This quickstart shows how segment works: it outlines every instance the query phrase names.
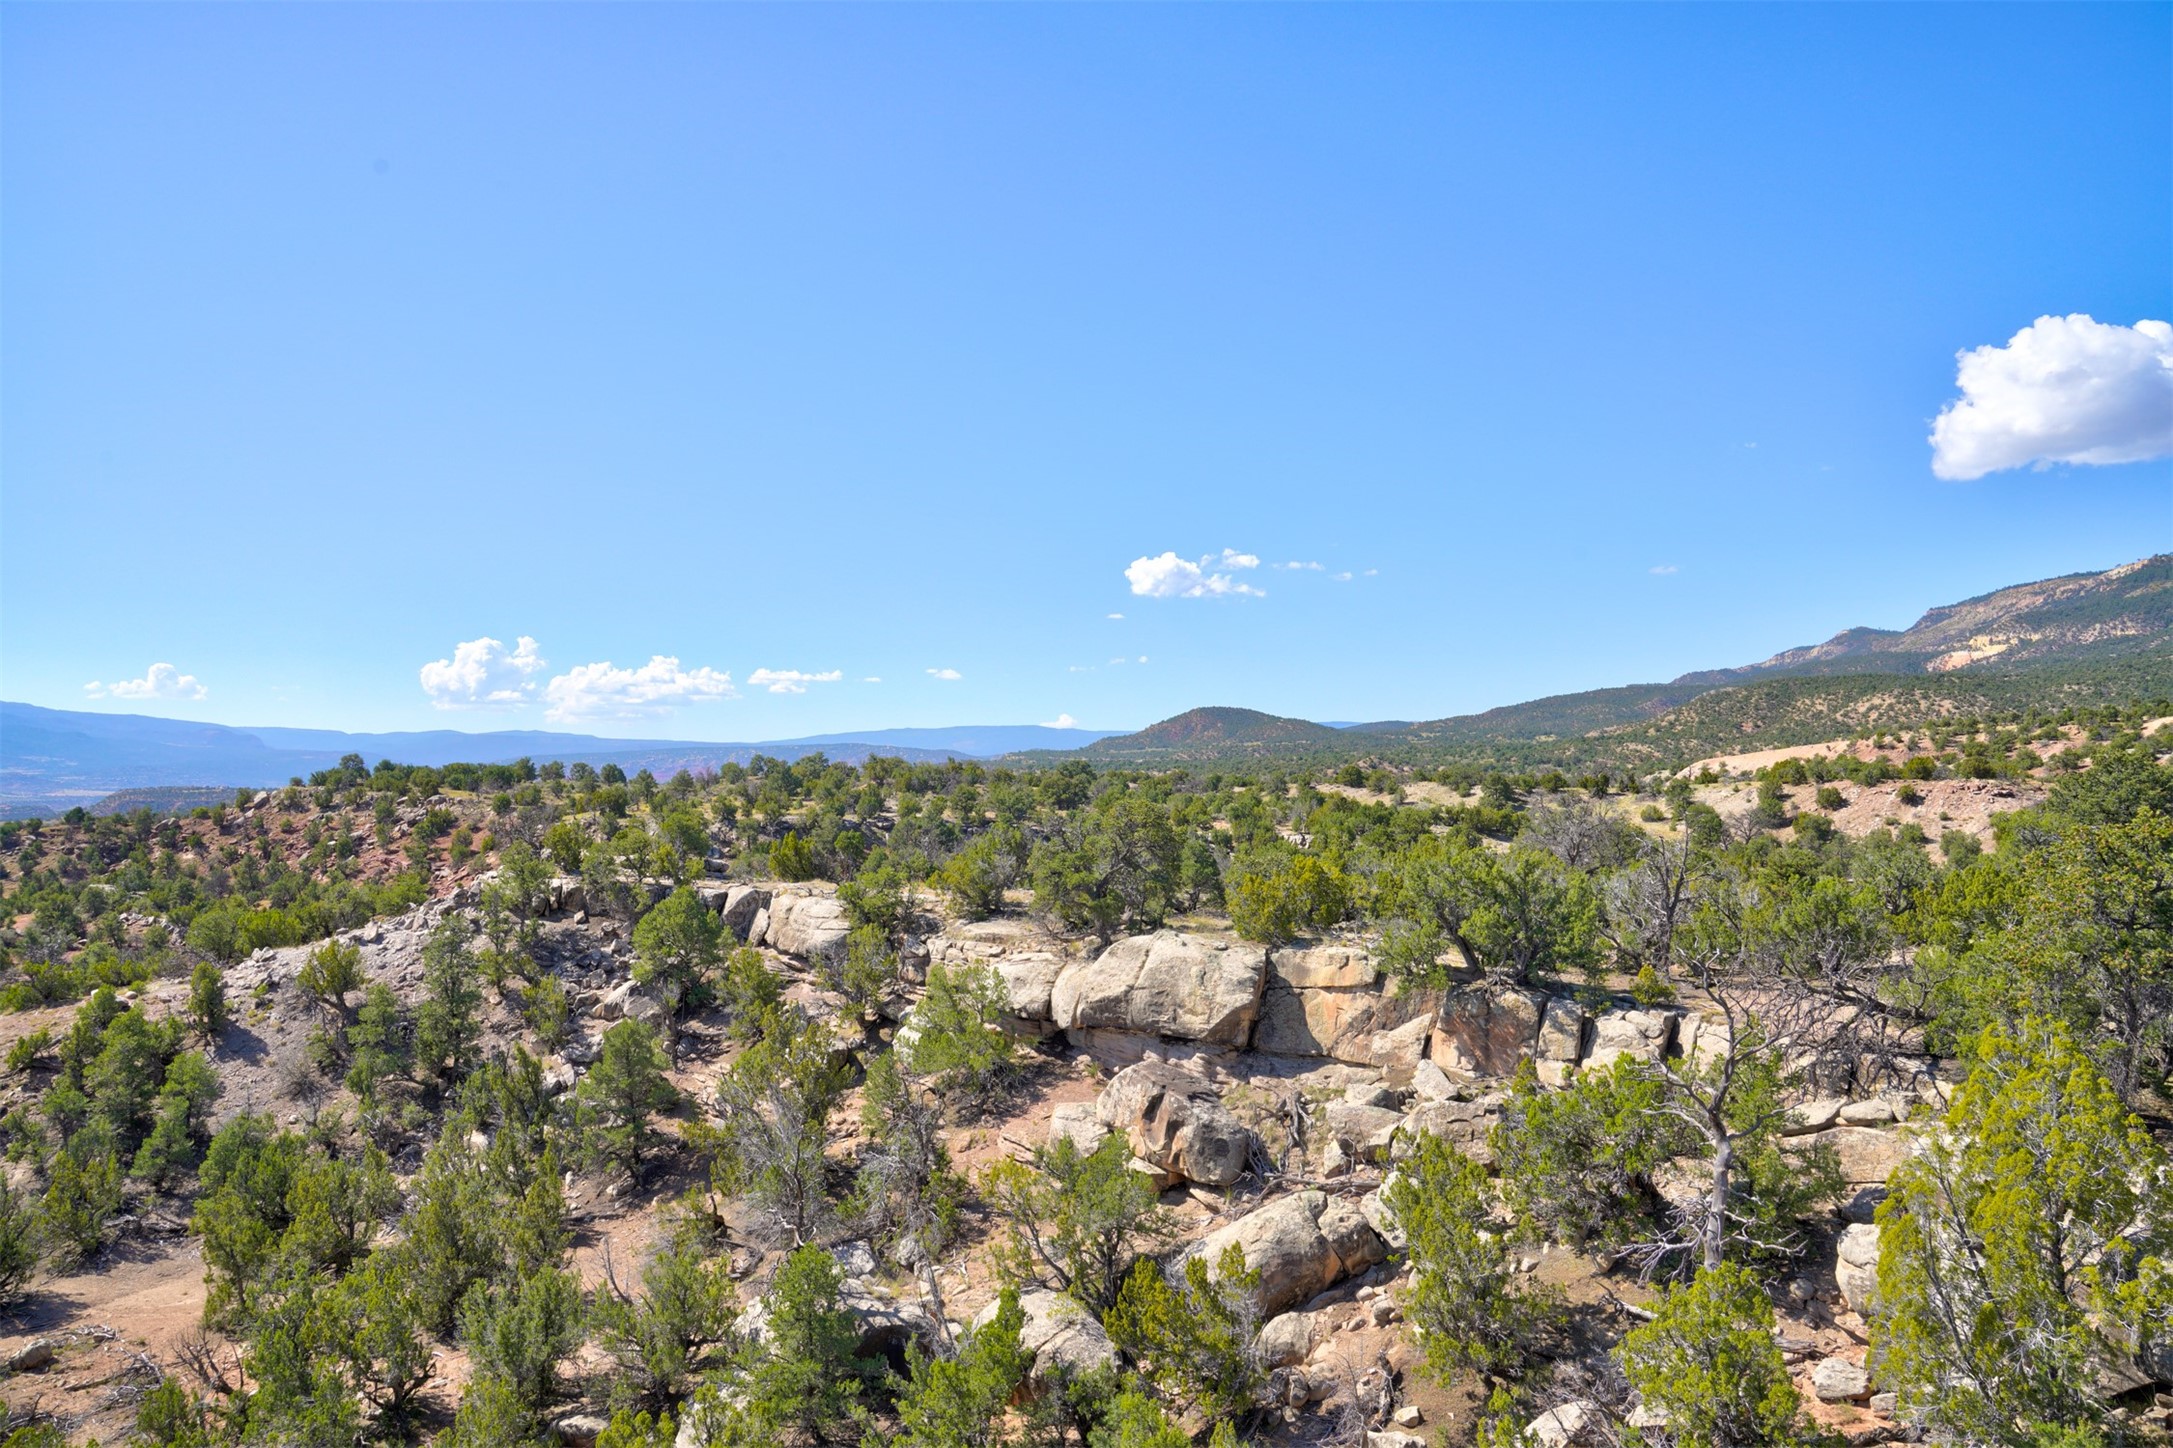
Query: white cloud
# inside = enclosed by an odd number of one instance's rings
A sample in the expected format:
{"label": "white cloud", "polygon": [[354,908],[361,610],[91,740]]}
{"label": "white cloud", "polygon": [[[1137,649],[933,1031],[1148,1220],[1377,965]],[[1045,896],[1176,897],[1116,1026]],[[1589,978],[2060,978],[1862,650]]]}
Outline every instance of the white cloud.
{"label": "white cloud", "polygon": [[1142,655],[1137,657],[1137,663],[1144,665],[1144,664],[1148,663],[1148,656]]}
{"label": "white cloud", "polygon": [[1332,575],[1333,581],[1344,582],[1348,582],[1353,580],[1354,575],[1348,571],[1342,571]]}
{"label": "white cloud", "polygon": [[862,679],[862,683],[873,684],[879,684],[883,681],[880,676],[868,676]]}
{"label": "white cloud", "polygon": [[1055,720],[1043,722],[1042,727],[1057,729],[1074,729],[1078,727],[1077,721],[1066,712],[1060,714]]}
{"label": "white cloud", "polygon": [[655,717],[682,705],[737,697],[729,674],[708,668],[684,669],[676,657],[657,655],[638,669],[621,669],[607,661],[582,665],[551,679],[545,689],[549,718],[557,720]]}
{"label": "white cloud", "polygon": [[1127,662],[1126,658],[1122,656],[1116,656],[1109,659],[1109,664],[1113,666],[1120,666]]}
{"label": "white cloud", "polygon": [[1299,571],[1323,571],[1323,565],[1317,561],[1305,561],[1291,560],[1276,566],[1286,570]]}
{"label": "white cloud", "polygon": [[1156,598],[1192,598],[1233,595],[1265,596],[1264,591],[1231,578],[1227,573],[1210,571],[1217,567],[1238,568],[1256,567],[1259,561],[1256,556],[1225,550],[1218,561],[1214,554],[1195,561],[1178,557],[1172,550],[1156,557],[1140,557],[1127,566],[1125,573],[1133,595]]}
{"label": "white cloud", "polygon": [[959,681],[963,676],[959,671],[953,668],[943,667],[945,668],[927,668],[926,673],[935,678],[942,681]]}
{"label": "white cloud", "polygon": [[1672,575],[1678,573],[1678,566],[1671,563],[1653,565],[1648,571],[1654,575]]}
{"label": "white cloud", "polygon": [[842,671],[838,670],[816,673],[811,673],[794,670],[773,670],[766,668],[756,668],[748,677],[749,687],[764,688],[774,694],[804,694],[809,684],[836,682],[842,679]]}
{"label": "white cloud", "polygon": [[442,709],[517,707],[532,698],[536,686],[532,677],[546,666],[534,638],[520,636],[511,652],[498,640],[487,636],[457,644],[452,657],[424,664],[420,671],[421,686],[435,707]]}
{"label": "white cloud", "polygon": [[1377,568],[1369,568],[1363,571],[1363,576],[1370,577],[1378,576],[1380,570]]}
{"label": "white cloud", "polygon": [[209,691],[195,676],[182,673],[169,662],[157,662],[149,667],[144,677],[107,683],[92,681],[84,686],[89,697],[135,700],[203,700]]}
{"label": "white cloud", "polygon": [[1120,612],[1111,612],[1106,615],[1106,619],[1120,621],[1124,619],[1125,615]]}
{"label": "white cloud", "polygon": [[1931,435],[1934,475],[1945,479],[1966,480],[2035,463],[2113,464],[2173,456],[2173,324],[2145,319],[2130,327],[2099,323],[2083,313],[2064,317],[2042,316],[2003,346],[1981,346],[1958,354],[1957,384],[1963,395],[1938,414]]}

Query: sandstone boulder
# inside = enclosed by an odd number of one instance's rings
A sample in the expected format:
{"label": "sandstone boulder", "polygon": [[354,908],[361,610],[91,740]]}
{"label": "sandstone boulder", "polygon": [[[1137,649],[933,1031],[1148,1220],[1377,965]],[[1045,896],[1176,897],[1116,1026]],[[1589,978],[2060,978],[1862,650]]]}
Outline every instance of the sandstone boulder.
{"label": "sandstone boulder", "polygon": [[1657,1062],[1673,1043],[1678,1013],[1656,1009],[1628,1009],[1604,1012],[1593,1020],[1591,1044],[1584,1063],[1587,1070],[1605,1070],[1624,1057]]}
{"label": "sandstone boulder", "polygon": [[834,965],[843,962],[850,926],[844,903],[831,896],[781,894],[774,897],[767,907],[766,943],[779,953],[810,961],[824,961]]}
{"label": "sandstone boulder", "polygon": [[1814,1393],[1820,1401],[1828,1403],[1856,1402],[1868,1399],[1870,1395],[1870,1377],[1863,1365],[1838,1357],[1829,1357],[1819,1362],[1813,1373],[1812,1384]]}
{"label": "sandstone boulder", "polygon": [[751,937],[751,931],[757,916],[767,908],[773,893],[767,888],[744,884],[731,886],[726,892],[721,908],[721,916],[724,926],[734,939],[747,942]]}
{"label": "sandstone boulder", "polygon": [[1535,1050],[1537,1060],[1572,1063],[1582,1058],[1587,1014],[1580,1004],[1568,997],[1554,997],[1547,1001],[1543,1012]]}
{"label": "sandstone boulder", "polygon": [[1269,988],[1298,989],[1349,989],[1372,988],[1378,982],[1379,970],[1370,952],[1361,946],[1346,944],[1277,947],[1269,954]]}
{"label": "sandstone boulder", "polygon": [[1314,1314],[1298,1311],[1284,1313],[1271,1319],[1262,1326],[1256,1338],[1256,1351],[1262,1363],[1269,1368],[1287,1367],[1304,1362],[1311,1352],[1318,1333],[1318,1325]]}
{"label": "sandstone boulder", "polygon": [[1867,1313],[1875,1297],[1880,1230],[1873,1224],[1854,1224],[1844,1229],[1838,1242],[1835,1275],[1847,1307],[1861,1315]]}
{"label": "sandstone boulder", "polygon": [[1526,1428],[1526,1437],[1540,1448],[1565,1448],[1595,1440],[1605,1417],[1597,1405],[1586,1399],[1573,1399],[1539,1415]]}
{"label": "sandstone boulder", "polygon": [[1831,1147],[1838,1159],[1843,1180],[1852,1185],[1882,1183],[1910,1154],[1909,1142],[1901,1133],[1857,1126],[1838,1126],[1814,1134],[1783,1138],[1783,1149],[1805,1149],[1816,1146]]}
{"label": "sandstone boulder", "polygon": [[1029,952],[996,958],[991,967],[1003,984],[1006,1000],[1005,1014],[1012,1020],[1035,1025],[1052,1024],[1051,1005],[1056,981],[1065,963],[1059,956],[1046,952]]}
{"label": "sandstone boulder", "polygon": [[1081,1154],[1090,1154],[1112,1130],[1101,1118],[1095,1102],[1061,1103],[1052,1108],[1048,1139],[1052,1146],[1058,1139],[1069,1139]]}
{"label": "sandstone boulder", "polygon": [[1183,1180],[1211,1186],[1228,1186],[1244,1174],[1251,1151],[1252,1134],[1223,1107],[1213,1085],[1204,1077],[1167,1062],[1147,1060],[1116,1073],[1095,1104],[1098,1117],[1110,1130],[1124,1132],[1135,1156]]}
{"label": "sandstone boulder", "polygon": [[1066,963],[1052,990],[1051,1019],[1066,1032],[1095,1029],[1144,1034],[1242,1048],[1249,1043],[1265,984],[1266,952],[1261,946],[1236,941],[1167,930],[1117,941],[1094,960]]}
{"label": "sandstone boulder", "polygon": [[1306,1191],[1274,1202],[1206,1235],[1190,1251],[1212,1265],[1233,1242],[1242,1248],[1247,1266],[1260,1274],[1254,1300],[1262,1317],[1271,1317],[1306,1300],[1349,1275],[1364,1270],[1385,1257],[1385,1247],[1359,1210],[1348,1202],[1333,1200],[1320,1191]]}
{"label": "sandstone boulder", "polygon": [[1536,992],[1487,982],[1452,992],[1442,1004],[1428,1056],[1450,1076],[1470,1080],[1502,1078],[1512,1074],[1521,1060],[1531,1054],[1537,1041],[1546,998]]}

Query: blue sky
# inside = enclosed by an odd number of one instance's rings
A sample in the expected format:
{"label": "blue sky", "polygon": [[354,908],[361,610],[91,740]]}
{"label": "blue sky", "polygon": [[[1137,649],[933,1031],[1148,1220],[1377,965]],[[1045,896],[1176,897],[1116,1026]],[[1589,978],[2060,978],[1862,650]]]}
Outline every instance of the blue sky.
{"label": "blue sky", "polygon": [[[1902,626],[1929,604],[2173,547],[2173,467],[2148,437],[2164,407],[2137,322],[2173,317],[2173,7],[16,6],[0,15],[0,692],[46,705],[356,729],[559,725],[617,734],[745,739],[878,725],[1054,721],[1129,727],[1205,702],[1331,719],[1422,718],[1748,660],[1861,623]],[[2132,361],[2127,442],[2059,444],[2105,465],[2014,466],[2054,445],[1977,437],[1971,481],[1933,475],[1932,420],[1958,397],[1956,354],[2080,313]]]}

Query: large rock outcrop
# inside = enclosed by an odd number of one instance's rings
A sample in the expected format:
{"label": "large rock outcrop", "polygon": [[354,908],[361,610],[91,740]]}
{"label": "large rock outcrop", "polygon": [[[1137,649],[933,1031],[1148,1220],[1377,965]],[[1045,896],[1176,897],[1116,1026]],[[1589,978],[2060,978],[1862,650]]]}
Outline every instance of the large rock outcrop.
{"label": "large rock outcrop", "polygon": [[1252,1134],[1222,1106],[1216,1090],[1206,1078],[1166,1062],[1147,1060],[1126,1068],[1113,1077],[1097,1101],[1097,1115],[1111,1130],[1124,1132],[1135,1156],[1184,1180],[1210,1186],[1227,1186],[1237,1181],[1246,1171],[1252,1144]]}
{"label": "large rock outcrop", "polygon": [[1204,1236],[1190,1251],[1213,1266],[1232,1243],[1243,1248],[1246,1266],[1260,1273],[1255,1295],[1257,1310],[1264,1319],[1278,1314],[1384,1259],[1386,1248],[1355,1204],[1315,1191],[1305,1191],[1269,1204]]}
{"label": "large rock outcrop", "polygon": [[1475,1081],[1509,1077],[1536,1046],[1547,998],[1537,992],[1490,982],[1452,992],[1443,1004],[1433,1034],[1430,1058],[1451,1076]]}
{"label": "large rock outcrop", "polygon": [[809,961],[843,962],[850,926],[844,904],[833,896],[780,894],[773,898],[766,909],[766,944],[775,951]]}
{"label": "large rock outcrop", "polygon": [[1091,961],[1068,962],[1058,975],[1052,992],[1051,1020],[1065,1032],[1113,1032],[1207,1043],[1239,1050],[1248,1045],[1259,1010],[1266,974],[1265,948],[1243,942],[1165,930],[1117,941]]}
{"label": "large rock outcrop", "polygon": [[1436,991],[1391,992],[1381,987],[1377,966],[1369,951],[1355,944],[1276,948],[1269,956],[1266,984],[1251,1047],[1266,1054],[1325,1058],[1390,1069],[1414,1067],[1424,1054],[1428,1025],[1442,998]]}

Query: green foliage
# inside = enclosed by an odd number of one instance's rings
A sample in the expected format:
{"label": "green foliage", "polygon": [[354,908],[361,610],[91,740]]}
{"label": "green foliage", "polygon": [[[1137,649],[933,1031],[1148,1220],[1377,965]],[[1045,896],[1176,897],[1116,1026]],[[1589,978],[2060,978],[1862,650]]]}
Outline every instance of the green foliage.
{"label": "green foliage", "polygon": [[200,1035],[207,1039],[216,1038],[224,1029],[230,1019],[223,974],[218,965],[209,960],[201,960],[191,970],[188,1004],[188,1019]]}
{"label": "green foliage", "polygon": [[913,1035],[903,1049],[909,1073],[927,1080],[940,1097],[951,1104],[955,1116],[970,1117],[984,1109],[1008,1081],[1014,1070],[1014,1045],[997,1023],[1007,1008],[1007,996],[1001,979],[987,966],[970,965],[954,968],[938,963],[930,965],[924,995],[912,1014]]}
{"label": "green foliage", "polygon": [[1000,825],[980,835],[950,857],[936,873],[933,881],[948,897],[956,914],[963,920],[974,921],[990,918],[1002,909],[1004,892],[1019,881],[1024,871],[1028,850],[1025,834],[1015,826]]}
{"label": "green foliage", "polygon": [[1197,1256],[1186,1259],[1175,1282],[1151,1259],[1141,1259],[1126,1276],[1103,1321],[1113,1341],[1143,1365],[1146,1375],[1162,1393],[1214,1419],[1234,1418],[1252,1409],[1262,1394],[1267,1374],[1250,1349],[1258,1325],[1255,1297],[1261,1274],[1247,1266],[1241,1245],[1230,1243],[1213,1267]]}
{"label": "green foliage", "polygon": [[0,1183],[0,1308],[12,1307],[23,1299],[39,1263],[39,1225],[37,1213],[25,1196]]}
{"label": "green foliage", "polygon": [[643,1157],[664,1139],[651,1123],[654,1114],[675,1104],[679,1094],[664,1075],[668,1063],[651,1029],[637,1020],[621,1020],[603,1034],[598,1059],[580,1083],[576,1095],[576,1118],[585,1152],[591,1160],[625,1172],[639,1181]]}
{"label": "green foliage", "polygon": [[1757,1278],[1740,1265],[1726,1264],[1701,1271],[1694,1282],[1668,1291],[1651,1318],[1628,1333],[1619,1352],[1624,1372],[1644,1408],[1665,1416],[1665,1442],[1675,1448],[1809,1448],[1831,1441],[1808,1421],[1774,1336],[1776,1315]]}
{"label": "green foliage", "polygon": [[423,1000],[415,1015],[414,1063],[431,1078],[446,1085],[456,1081],[473,1066],[481,1029],[482,991],[471,946],[472,930],[462,916],[448,915],[433,932],[423,951]]}
{"label": "green foliage", "polygon": [[747,1192],[803,1240],[829,1209],[826,1195],[828,1120],[849,1082],[848,1065],[824,1026],[803,1020],[796,1012],[781,1009],[765,1015],[762,1035],[735,1060],[718,1082],[716,1108],[721,1124],[712,1130],[712,1187],[728,1195]]}
{"label": "green foliage", "polygon": [[122,1193],[120,1168],[111,1149],[83,1151],[65,1149],[54,1156],[41,1209],[41,1233],[56,1267],[66,1271],[80,1264],[102,1246],[109,1223],[119,1207]]}
{"label": "green foliage", "polygon": [[2173,1165],[2064,1026],[2032,1020],[2013,1032],[1994,1026],[1976,1043],[1970,1075],[1954,1096],[1941,1132],[1927,1136],[1889,1181],[1890,1195],[1879,1211],[1880,1249],[1874,1343],[1879,1373],[1932,1428],[1972,1442],[2025,1445],[2051,1425],[2105,1425],[2108,1406],[2097,1386],[2102,1368],[2127,1358],[2131,1343],[2165,1347],[2173,1335]]}
{"label": "green foliage", "polygon": [[699,1376],[718,1364],[731,1341],[739,1307],[727,1260],[706,1257],[689,1242],[670,1245],[643,1270],[640,1295],[628,1294],[613,1279],[598,1296],[591,1315],[597,1339],[616,1367],[612,1390],[614,1398],[658,1409],[674,1406],[690,1396]]}
{"label": "green foliage", "polygon": [[1104,1415],[1087,1436],[1088,1448],[1192,1448],[1192,1439],[1172,1421],[1153,1398],[1135,1387],[1128,1387],[1113,1399]]}
{"label": "green foliage", "polygon": [[724,929],[720,916],[706,905],[691,887],[681,886],[642,918],[635,928],[632,938],[636,951],[635,979],[662,985],[677,999],[705,988],[722,955]]}
{"label": "green foliage", "polygon": [[1182,851],[1165,809],[1152,799],[1127,793],[1104,797],[1108,802],[1058,835],[1036,844],[1028,862],[1036,909],[1068,930],[1087,932],[1102,938],[1154,929],[1165,921],[1174,903]]}
{"label": "green foliage", "polygon": [[580,1289],[572,1275],[551,1266],[514,1283],[497,1288],[479,1281],[468,1289],[459,1311],[460,1334],[474,1361],[478,1375],[496,1378],[511,1388],[515,1400],[531,1414],[538,1413],[556,1396],[557,1365],[582,1341],[583,1317]]}
{"label": "green foliage", "polygon": [[1112,1305],[1136,1251],[1168,1235],[1152,1184],[1130,1167],[1130,1149],[1121,1133],[1112,1133],[1090,1153],[1082,1153],[1068,1136],[1035,1149],[1032,1165],[1008,1157],[991,1165],[981,1184],[982,1197],[1008,1230],[998,1258],[1009,1280],[1048,1280],[1099,1316]]}
{"label": "green foliage", "polygon": [[1521,983],[1535,983],[1548,974],[1586,971],[1598,965],[1598,898],[1588,878],[1545,851],[1519,845],[1499,853],[1449,834],[1422,839],[1393,862],[1380,881],[1374,915],[1386,925],[1382,957],[1389,970],[1414,984],[1441,985],[1447,981],[1438,957],[1453,947],[1465,968]]}
{"label": "green foliage", "polygon": [[800,838],[796,832],[788,830],[771,848],[769,854],[770,869],[777,878],[791,883],[815,879],[819,871],[819,863],[813,846]]}
{"label": "green foliage", "polygon": [[1693,1132],[1666,1112],[1663,1087],[1625,1058],[1610,1070],[1580,1072],[1564,1091],[1542,1088],[1528,1063],[1520,1067],[1492,1141],[1505,1201],[1523,1228],[1577,1247],[1612,1248],[1659,1235],[1661,1204],[1652,1176],[1672,1158],[1696,1150]]}
{"label": "green foliage", "polygon": [[952,1237],[966,1185],[953,1169],[941,1130],[943,1115],[936,1096],[905,1076],[895,1051],[876,1057],[867,1067],[862,1109],[863,1129],[870,1142],[863,1150],[851,1205],[852,1214],[871,1237],[891,1243],[902,1261],[933,1264]]}
{"label": "green foliage", "polygon": [[1282,847],[1254,846],[1240,849],[1224,884],[1224,896],[1233,927],[1244,938],[1271,943],[1289,942],[1308,931],[1330,927],[1350,914],[1354,901],[1353,884],[1339,867],[1316,856]]}
{"label": "green foliage", "polygon": [[819,1442],[829,1442],[864,1413],[863,1398],[868,1388],[881,1377],[881,1363],[858,1356],[859,1328],[839,1296],[842,1273],[833,1257],[817,1247],[805,1246],[793,1251],[777,1272],[768,1296],[770,1335],[766,1350],[748,1367],[744,1380],[748,1409],[759,1421],[792,1427]]}
{"label": "green foliage", "polygon": [[912,1363],[909,1381],[900,1388],[895,1407],[902,1431],[897,1441],[905,1448],[995,1448],[1010,1441],[1004,1426],[1009,1404],[1023,1382],[1034,1356],[1020,1345],[1023,1316],[1015,1289],[1005,1288],[993,1319],[964,1338],[954,1359],[920,1357]]}
{"label": "green foliage", "polygon": [[762,1022],[778,1005],[784,989],[783,979],[769,967],[760,949],[748,945],[733,951],[726,961],[718,991],[719,1001],[729,1013],[734,1031],[745,1034],[759,1029]]}
{"label": "green foliage", "polygon": [[1423,1133],[1415,1138],[1413,1151],[1384,1186],[1383,1203],[1405,1235],[1413,1278],[1401,1301],[1407,1318],[1418,1328],[1428,1368],[1445,1383],[1460,1372],[1478,1372],[1490,1378],[1519,1378],[1531,1365],[1541,1345],[1562,1327],[1564,1312],[1558,1297],[1537,1287],[1519,1291],[1503,1234],[1487,1227],[1492,1208],[1485,1170],[1442,1138]]}
{"label": "green foliage", "polygon": [[367,985],[359,947],[346,942],[328,941],[310,954],[295,978],[296,987],[311,998],[323,1011],[344,1022],[346,1015],[346,997]]}

